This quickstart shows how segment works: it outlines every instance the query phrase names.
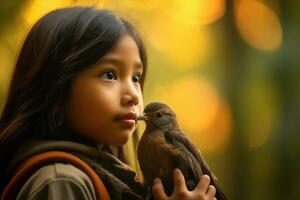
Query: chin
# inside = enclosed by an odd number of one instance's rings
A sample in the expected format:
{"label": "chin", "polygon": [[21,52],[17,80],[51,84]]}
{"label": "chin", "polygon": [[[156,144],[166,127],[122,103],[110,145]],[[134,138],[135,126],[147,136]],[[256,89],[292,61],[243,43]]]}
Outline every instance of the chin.
{"label": "chin", "polygon": [[103,143],[114,146],[120,146],[126,144],[128,142],[134,131],[135,130],[128,130],[130,129],[124,130],[125,129],[121,130],[120,129],[111,131],[109,132],[111,133],[108,137],[108,134],[105,138],[101,138]]}
{"label": "chin", "polygon": [[121,135],[117,138],[115,138],[115,140],[117,144],[114,145],[125,145],[129,140],[132,134],[132,132],[129,133],[125,133]]}

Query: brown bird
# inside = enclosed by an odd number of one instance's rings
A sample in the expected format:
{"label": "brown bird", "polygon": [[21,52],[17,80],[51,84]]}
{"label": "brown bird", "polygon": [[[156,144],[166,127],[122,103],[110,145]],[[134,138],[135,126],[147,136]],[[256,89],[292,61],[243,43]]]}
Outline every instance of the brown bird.
{"label": "brown bird", "polygon": [[172,177],[172,173],[175,168],[179,168],[184,175],[187,187],[189,190],[193,190],[196,186],[201,176],[205,174],[209,176],[211,181],[210,184],[216,188],[216,198],[219,200],[226,200],[226,198],[215,178],[210,171],[205,161],[196,147],[186,136],[181,130],[177,121],[175,113],[165,104],[157,102],[154,102],[147,105],[144,110],[144,113],[137,117],[138,120],[144,120],[146,123],[146,128],[138,146],[137,154],[139,163],[144,177],[146,186],[150,190],[154,180],[157,177],[161,179],[167,195],[171,195],[174,189],[174,185]]}

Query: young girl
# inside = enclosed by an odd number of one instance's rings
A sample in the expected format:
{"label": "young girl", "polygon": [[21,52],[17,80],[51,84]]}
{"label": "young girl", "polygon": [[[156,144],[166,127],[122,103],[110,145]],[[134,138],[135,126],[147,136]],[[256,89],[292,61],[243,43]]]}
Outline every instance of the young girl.
{"label": "young girl", "polygon": [[[0,190],[2,191],[22,161],[38,153],[53,150],[69,152],[78,157],[89,165],[98,175],[104,183],[111,199],[144,199],[146,195],[142,185],[135,180],[135,173],[124,164],[125,160],[121,146],[126,143],[135,130],[136,126],[136,116],[142,113],[143,107],[142,90],[145,78],[147,65],[147,57],[141,37],[135,28],[127,21],[106,10],[101,10],[91,7],[70,7],[53,11],[41,18],[32,28],[25,41],[18,58],[10,87],[7,101],[2,112],[0,124],[0,161],[1,165]],[[37,169],[25,182],[15,195],[17,199],[96,199],[95,188],[87,174],[72,164],[56,162]],[[205,176],[201,177],[198,185],[192,192],[186,189],[183,177],[179,170],[174,171],[175,190],[171,197],[166,196],[160,181],[156,180],[153,185],[153,194],[156,199],[214,199],[215,188],[209,185],[209,178]]]}

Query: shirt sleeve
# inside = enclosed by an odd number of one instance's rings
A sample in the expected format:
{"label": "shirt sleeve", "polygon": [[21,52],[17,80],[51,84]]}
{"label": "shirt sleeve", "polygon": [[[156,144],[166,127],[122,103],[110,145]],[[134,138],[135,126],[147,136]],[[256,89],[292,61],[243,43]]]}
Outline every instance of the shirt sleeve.
{"label": "shirt sleeve", "polygon": [[17,200],[21,200],[25,199],[30,200],[76,200],[96,200],[96,197],[93,185],[89,177],[82,171],[70,164],[55,163],[55,164],[48,165],[41,168],[37,171],[29,178],[21,189],[17,196]]}

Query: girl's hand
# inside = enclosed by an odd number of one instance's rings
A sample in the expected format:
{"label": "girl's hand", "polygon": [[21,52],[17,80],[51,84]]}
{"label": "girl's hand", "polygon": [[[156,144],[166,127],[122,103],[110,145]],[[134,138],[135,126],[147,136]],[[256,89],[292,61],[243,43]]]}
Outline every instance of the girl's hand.
{"label": "girl's hand", "polygon": [[215,196],[216,192],[215,186],[209,185],[210,180],[209,176],[205,175],[201,177],[199,182],[193,191],[189,191],[186,187],[185,180],[183,175],[179,169],[175,169],[173,173],[173,177],[175,186],[174,190],[171,196],[167,196],[165,192],[164,191],[163,185],[160,179],[155,179],[152,189],[153,194],[156,200],[216,200]]}

